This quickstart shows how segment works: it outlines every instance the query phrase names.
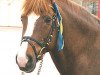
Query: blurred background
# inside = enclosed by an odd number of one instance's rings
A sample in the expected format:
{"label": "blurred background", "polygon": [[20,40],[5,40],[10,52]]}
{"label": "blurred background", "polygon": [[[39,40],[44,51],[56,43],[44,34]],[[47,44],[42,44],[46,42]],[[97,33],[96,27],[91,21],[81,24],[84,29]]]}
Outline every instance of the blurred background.
{"label": "blurred background", "polygon": [[[23,1],[24,0],[0,0],[0,74],[3,75],[21,75],[21,72],[16,64],[15,57],[18,50],[18,49],[20,42],[22,28],[22,24],[20,20],[21,12],[21,8]],[[100,17],[100,0],[72,0],[74,1],[82,6],[84,6],[90,13],[95,15],[99,17]],[[44,60],[42,70],[40,75],[59,75],[59,73],[55,67],[49,54],[50,53],[47,53],[44,58]],[[27,75],[36,75],[39,65],[39,63],[38,63],[36,68],[35,71],[30,74],[24,74]]]}
{"label": "blurred background", "polygon": [[[21,26],[20,18],[21,12],[21,8],[23,1],[24,0],[0,0],[0,26]],[[98,16],[99,16],[100,11],[99,13],[100,7],[100,0],[72,0],[79,4],[85,7],[89,12]]]}
{"label": "blurred background", "polygon": [[0,26],[21,26],[20,18],[21,12],[21,7],[22,3],[21,5],[22,1],[23,0],[0,0]]}
{"label": "blurred background", "polygon": [[95,15],[100,17],[100,0],[72,0],[84,7],[91,13]]}

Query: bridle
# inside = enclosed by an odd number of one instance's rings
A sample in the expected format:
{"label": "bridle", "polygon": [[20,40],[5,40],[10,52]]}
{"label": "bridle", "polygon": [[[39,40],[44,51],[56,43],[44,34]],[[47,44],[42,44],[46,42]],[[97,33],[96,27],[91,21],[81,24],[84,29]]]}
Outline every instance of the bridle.
{"label": "bridle", "polygon": [[[49,32],[47,37],[45,38],[41,38],[46,40],[40,41],[38,40],[33,37],[29,36],[26,36],[22,37],[22,42],[21,40],[22,44],[24,42],[28,42],[31,46],[33,49],[34,50],[37,61],[42,59],[42,54],[43,56],[42,52],[46,49],[48,49],[48,45],[51,43],[53,35],[54,30],[56,29],[57,31],[58,40],[57,41],[58,47],[58,51],[64,50],[63,49],[64,45],[63,34],[62,36],[63,32],[63,27],[62,22],[62,18],[60,14],[59,10],[56,3],[55,4],[55,0],[51,0],[52,6],[52,8],[54,12],[54,14],[51,20],[52,20],[52,23],[51,28]],[[40,46],[41,48],[39,53],[38,54],[35,47],[31,42],[31,41],[34,42]]]}
{"label": "bridle", "polygon": [[[52,41],[54,31],[56,30],[57,32],[58,40],[57,38],[58,50],[59,51],[63,50],[64,44],[63,36],[62,35],[63,31],[62,18],[60,14],[59,10],[55,2],[55,0],[50,0],[52,5],[52,8],[54,12],[54,14],[51,20],[52,22],[52,24],[47,37],[42,39],[45,39],[42,41],[40,41],[34,38],[35,37],[27,36],[23,36],[22,39],[21,43],[25,42],[29,42],[28,43],[32,48],[35,54],[36,58],[37,61],[41,60],[37,75],[41,74],[40,73],[43,61],[43,51],[48,49],[48,47]],[[41,48],[39,52],[38,54],[37,51],[35,47],[36,46],[31,43],[34,42],[40,46]],[[25,16],[24,17],[25,19]],[[27,19],[27,16],[26,17]],[[23,20],[23,17],[22,18]],[[26,22],[27,24],[27,21]]]}
{"label": "bridle", "polygon": [[[44,41],[40,41],[34,38],[35,37],[27,36],[23,36],[22,39],[21,44],[24,42],[28,42],[28,43],[32,48],[35,54],[37,61],[42,59],[42,54],[43,56],[42,52],[46,49],[47,49],[47,48],[51,42],[52,41],[53,33],[56,28],[58,28],[56,24],[57,17],[56,14],[52,17],[52,21],[51,19],[52,23],[51,28],[47,37],[43,39],[46,39]],[[34,42],[40,46],[41,48],[38,54],[35,47],[32,43],[33,42]],[[22,18],[23,20],[23,17]]]}

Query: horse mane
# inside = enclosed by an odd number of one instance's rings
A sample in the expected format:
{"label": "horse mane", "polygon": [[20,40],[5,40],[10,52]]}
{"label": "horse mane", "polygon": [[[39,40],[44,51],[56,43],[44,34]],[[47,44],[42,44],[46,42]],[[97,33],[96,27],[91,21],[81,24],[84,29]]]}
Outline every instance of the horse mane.
{"label": "horse mane", "polygon": [[[28,15],[33,12],[37,15],[49,14],[47,13],[52,14],[53,14],[52,7],[51,0],[25,0],[23,6],[22,10],[23,8],[23,15]],[[57,1],[67,2],[67,0],[54,0]]]}
{"label": "horse mane", "polygon": [[23,15],[28,15],[33,12],[37,15],[49,14],[47,13],[52,14],[53,12],[51,7],[51,3],[50,0],[25,0],[24,4],[23,5],[23,9],[22,7],[23,11]]}

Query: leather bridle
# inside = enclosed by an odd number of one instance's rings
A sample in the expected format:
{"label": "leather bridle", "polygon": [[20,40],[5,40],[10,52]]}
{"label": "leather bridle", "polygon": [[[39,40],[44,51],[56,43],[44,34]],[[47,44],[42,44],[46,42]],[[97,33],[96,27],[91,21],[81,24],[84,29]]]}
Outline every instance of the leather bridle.
{"label": "leather bridle", "polygon": [[[28,43],[32,48],[34,51],[37,61],[42,59],[42,57],[43,53],[42,53],[46,48],[47,50],[48,45],[51,43],[52,39],[53,36],[52,36],[55,29],[58,28],[56,24],[57,17],[56,14],[52,17],[52,23],[51,28],[47,37],[48,38],[45,38],[44,37],[45,41],[40,41],[34,38],[35,37],[27,36],[23,36],[22,39],[21,44],[24,42],[28,42]],[[35,47],[32,43],[33,42],[34,42],[40,46],[41,48],[39,52],[38,54],[37,51]],[[23,19],[23,18],[22,17],[22,19]]]}

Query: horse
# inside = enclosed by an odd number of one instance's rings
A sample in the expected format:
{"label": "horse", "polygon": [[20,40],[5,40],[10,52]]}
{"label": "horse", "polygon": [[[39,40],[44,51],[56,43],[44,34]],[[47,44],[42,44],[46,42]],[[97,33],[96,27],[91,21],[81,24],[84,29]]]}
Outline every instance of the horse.
{"label": "horse", "polygon": [[[21,18],[23,26],[22,35],[20,46],[20,50],[18,52],[16,56],[16,61],[19,68],[19,69],[28,73],[32,72],[35,68],[38,61],[42,60],[45,53],[49,52],[56,67],[61,75],[100,75],[100,19],[95,16],[91,14],[83,7],[77,4],[72,1],[68,0],[26,0],[24,3],[22,10],[23,8],[23,10]],[[60,29],[63,31],[60,38],[61,42],[61,48],[59,48],[59,37]],[[56,3],[57,12],[54,6]],[[60,15],[60,21],[58,16],[58,15]],[[60,26],[61,23],[61,28]]]}

